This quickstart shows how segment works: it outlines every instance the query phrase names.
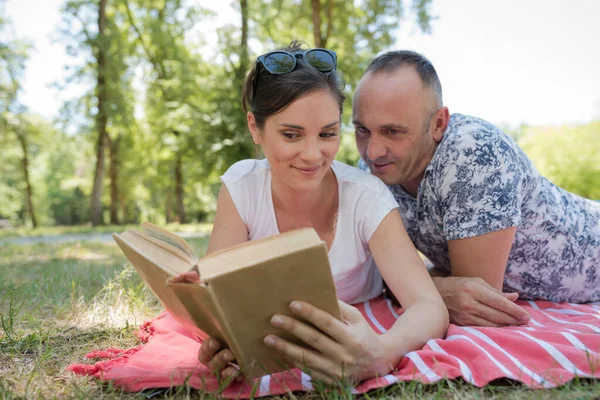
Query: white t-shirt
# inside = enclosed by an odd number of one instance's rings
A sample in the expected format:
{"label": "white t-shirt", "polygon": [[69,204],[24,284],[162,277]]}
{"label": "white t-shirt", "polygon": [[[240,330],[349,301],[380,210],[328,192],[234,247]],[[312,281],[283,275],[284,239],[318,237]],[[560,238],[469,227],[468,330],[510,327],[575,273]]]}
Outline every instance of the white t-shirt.
{"label": "white t-shirt", "polygon": [[[337,222],[334,239],[328,254],[338,298],[347,303],[357,303],[371,299],[381,294],[383,285],[381,276],[375,264],[368,246],[368,241],[386,215],[399,206],[385,184],[377,178],[363,171],[340,162],[334,161],[331,167],[337,179],[339,204]],[[241,218],[248,228],[250,241],[279,234],[271,193],[271,172],[267,160],[249,160],[240,161],[231,166],[221,178],[229,192]]]}

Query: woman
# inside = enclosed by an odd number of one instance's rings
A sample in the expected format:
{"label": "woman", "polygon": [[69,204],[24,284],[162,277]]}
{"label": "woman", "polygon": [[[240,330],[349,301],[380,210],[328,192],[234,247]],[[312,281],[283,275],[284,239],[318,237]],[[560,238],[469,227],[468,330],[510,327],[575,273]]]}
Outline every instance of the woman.
{"label": "woman", "polygon": [[[271,321],[274,325],[291,332],[311,345],[314,350],[308,350],[271,335],[265,338],[265,344],[278,350],[293,364],[307,371],[315,378],[332,384],[342,378],[357,380],[387,374],[407,352],[420,348],[430,339],[443,336],[449,322],[447,311],[416,250],[405,232],[394,198],[383,183],[375,177],[334,160],[340,145],[341,117],[344,98],[336,70],[336,56],[333,51],[322,49],[303,50],[298,42],[292,42],[289,47],[260,56],[247,78],[243,90],[243,103],[249,130],[255,144],[261,146],[265,160],[244,160],[232,165],[221,178],[223,184],[218,197],[216,216],[206,254],[241,243],[303,227],[313,227],[328,247],[331,268],[345,322],[331,322],[331,316],[304,303],[292,302],[290,306],[296,314],[320,327],[327,335],[293,318],[277,315]],[[379,296],[382,291],[382,276],[405,310],[390,330],[381,336],[375,333],[359,312],[347,303],[357,303]],[[227,377],[238,372],[230,363],[235,361],[229,349],[220,349],[217,340],[208,339],[201,346],[198,359]]]}

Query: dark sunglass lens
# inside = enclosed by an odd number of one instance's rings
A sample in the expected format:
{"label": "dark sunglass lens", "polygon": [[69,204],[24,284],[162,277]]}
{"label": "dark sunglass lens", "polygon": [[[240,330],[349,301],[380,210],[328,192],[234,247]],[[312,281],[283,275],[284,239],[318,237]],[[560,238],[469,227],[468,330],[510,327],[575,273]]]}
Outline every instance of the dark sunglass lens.
{"label": "dark sunglass lens", "polygon": [[293,56],[289,54],[283,53],[270,53],[264,60],[263,65],[270,73],[275,74],[284,74],[289,72],[293,70],[295,60]]}
{"label": "dark sunglass lens", "polygon": [[335,67],[335,61],[332,55],[326,51],[320,50],[314,50],[306,53],[306,59],[309,64],[315,68],[321,71],[326,72],[332,71]]}

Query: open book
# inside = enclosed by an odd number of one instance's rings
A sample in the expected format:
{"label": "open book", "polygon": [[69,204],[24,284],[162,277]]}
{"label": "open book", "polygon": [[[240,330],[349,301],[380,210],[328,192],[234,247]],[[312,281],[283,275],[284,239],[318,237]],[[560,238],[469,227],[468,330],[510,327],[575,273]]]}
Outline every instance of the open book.
{"label": "open book", "polygon": [[[292,315],[288,304],[293,300],[306,301],[342,320],[327,254],[326,246],[312,228],[303,228],[267,238],[248,242],[210,254],[198,260],[193,250],[182,238],[166,230],[148,223],[142,223],[142,231],[130,230],[113,237],[130,262],[169,312],[193,334],[199,338],[213,337],[232,350],[244,375],[248,379],[283,370],[288,369],[277,353],[263,344],[263,338],[268,334],[274,334],[304,346],[298,339],[272,326],[269,321],[274,314]],[[192,270],[199,272],[201,283],[172,283],[169,279]]]}

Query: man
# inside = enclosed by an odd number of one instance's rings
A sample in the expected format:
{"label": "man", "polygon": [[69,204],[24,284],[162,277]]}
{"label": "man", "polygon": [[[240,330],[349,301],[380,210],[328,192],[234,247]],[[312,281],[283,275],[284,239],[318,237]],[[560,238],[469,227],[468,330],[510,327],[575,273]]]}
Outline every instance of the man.
{"label": "man", "polygon": [[[404,224],[415,245],[446,276],[433,278],[448,308],[452,322],[464,325],[497,326],[527,323],[530,318],[527,312],[513,302],[518,298],[582,302],[600,301],[600,205],[564,191],[543,178],[513,140],[491,124],[479,119],[458,114],[450,115],[447,107],[443,106],[441,85],[432,64],[417,52],[401,51],[386,53],[372,61],[356,90],[353,105],[353,117],[357,146],[363,160],[360,164],[389,185],[399,204]],[[370,328],[358,314],[342,323],[332,316],[306,303],[294,302],[297,307],[290,307],[298,319],[288,318],[274,325],[321,349],[318,354],[280,338],[267,344],[294,362],[310,370],[312,375],[327,382],[340,378],[344,371],[360,371],[374,359],[369,347]],[[213,364],[219,369],[228,361],[224,358]],[[310,321],[320,332],[301,321]]]}
{"label": "man", "polygon": [[447,305],[452,322],[464,325],[496,326],[528,323],[529,314],[512,302],[518,298],[578,302],[600,301],[600,205],[560,189],[539,174],[529,159],[509,136],[483,120],[458,114],[450,115],[447,107],[443,106],[441,85],[434,67],[424,56],[410,51],[396,51],[379,56],[371,63],[356,90],[353,105],[353,119],[358,150],[362,158],[361,165],[389,185],[399,204],[405,226],[415,245],[446,276],[433,278]]}

